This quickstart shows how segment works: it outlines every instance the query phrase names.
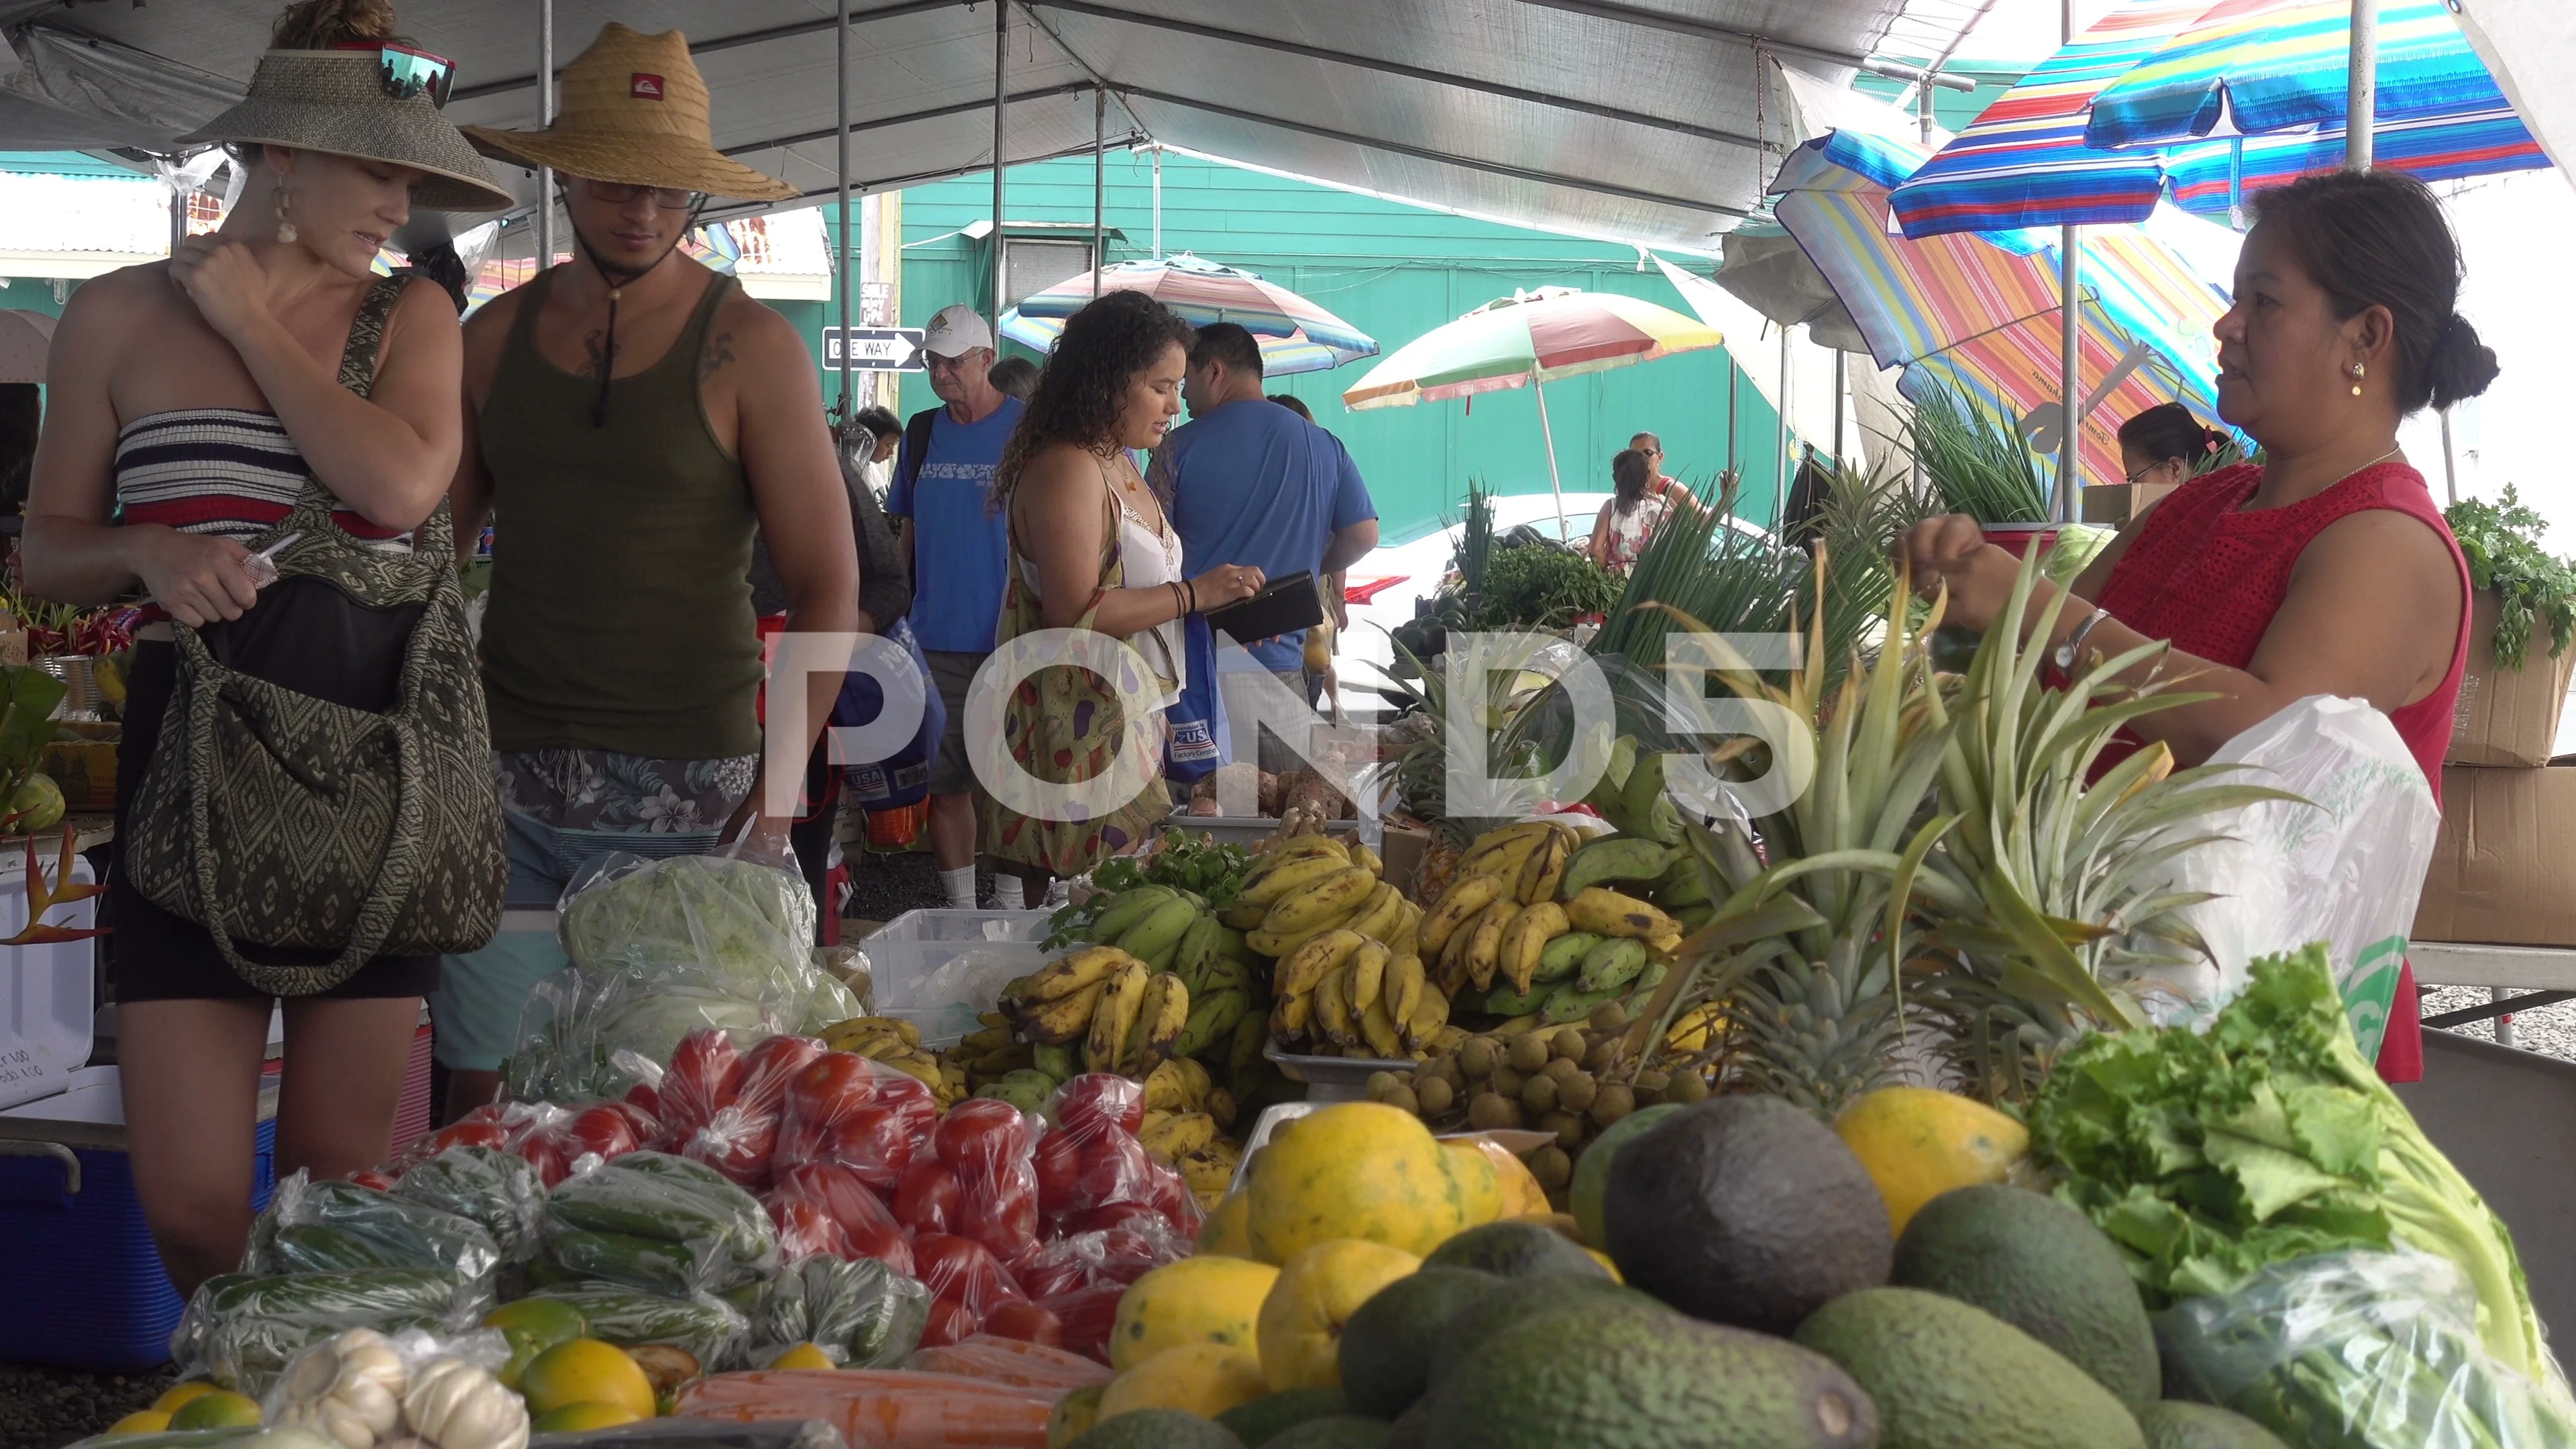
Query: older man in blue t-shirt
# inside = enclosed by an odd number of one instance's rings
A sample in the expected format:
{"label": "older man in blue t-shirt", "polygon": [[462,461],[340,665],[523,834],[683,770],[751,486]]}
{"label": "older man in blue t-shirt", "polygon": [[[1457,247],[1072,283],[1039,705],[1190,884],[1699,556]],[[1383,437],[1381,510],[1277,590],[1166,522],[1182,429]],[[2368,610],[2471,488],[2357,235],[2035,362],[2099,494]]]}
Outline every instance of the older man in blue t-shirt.
{"label": "older man in blue t-shirt", "polygon": [[[1240,325],[1218,322],[1200,330],[1189,356],[1183,394],[1192,420],[1169,433],[1153,462],[1153,482],[1172,503],[1172,517],[1192,569],[1223,563],[1255,565],[1273,580],[1305,571],[1320,576],[1343,571],[1372,551],[1378,540],[1377,510],[1345,446],[1331,433],[1265,398],[1263,363],[1256,338]],[[1313,695],[1303,664],[1303,631],[1247,644],[1251,656],[1311,703]]]}

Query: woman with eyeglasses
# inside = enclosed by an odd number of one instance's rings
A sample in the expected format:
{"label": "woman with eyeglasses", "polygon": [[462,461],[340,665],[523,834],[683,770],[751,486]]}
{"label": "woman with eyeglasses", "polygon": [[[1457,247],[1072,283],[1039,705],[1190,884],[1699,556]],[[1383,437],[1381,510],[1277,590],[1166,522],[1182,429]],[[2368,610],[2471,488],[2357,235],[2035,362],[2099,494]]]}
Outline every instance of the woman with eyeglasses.
{"label": "woman with eyeglasses", "polygon": [[[2208,698],[2140,718],[2103,767],[2150,739],[2165,742],[2180,766],[2200,765],[2237,735],[2312,695],[2364,699],[2384,713],[2423,771],[2437,801],[2469,644],[2469,571],[2443,516],[2396,439],[2402,417],[2483,393],[2499,370],[2495,356],[2455,308],[2462,278],[2457,246],[2437,201],[2420,182],[2391,172],[2316,175],[2261,194],[2235,270],[2233,304],[2216,324],[2219,414],[2262,446],[2262,458],[2195,476],[2132,523],[2072,584],[2043,644],[2059,672],[2156,644],[2166,646],[2127,673],[2132,683],[2157,678]],[[1975,521],[1955,515],[1918,524],[1899,545],[1919,589],[1947,588],[1950,620],[1980,631],[1992,623],[2017,582],[2017,560],[1983,540]],[[2421,1032],[2411,972],[2402,971],[2378,1065],[2391,1081],[2421,1078]],[[2057,590],[2043,581],[2033,597],[2032,624]]]}
{"label": "woman with eyeglasses", "polygon": [[[30,593],[82,605],[128,600],[144,605],[118,757],[119,857],[108,878],[118,1055],[135,1184],[170,1279],[182,1294],[239,1263],[250,1224],[260,1070],[276,995],[238,973],[206,926],[146,897],[130,877],[136,793],[156,760],[188,742],[190,723],[168,710],[182,672],[173,625],[187,628],[230,668],[352,709],[384,711],[419,609],[370,611],[301,574],[264,591],[252,550],[294,541],[270,537],[312,483],[326,491],[346,549],[404,555],[443,497],[458,454],[459,333],[455,310],[438,285],[372,274],[380,250],[416,207],[491,212],[511,201],[440,111],[446,63],[393,39],[394,11],[379,0],[306,0],[280,17],[244,100],[188,140],[226,144],[246,183],[219,231],[182,240],[170,261],[128,268],[83,283],[68,305],[50,350],[48,414],[34,471],[22,567]],[[284,1059],[275,1135],[276,1170],[333,1178],[384,1160],[422,1000],[438,984],[438,956],[372,956],[327,989],[283,997]],[[321,966],[341,955],[238,943],[238,955],[263,967]]]}
{"label": "woman with eyeglasses", "polygon": [[2181,403],[2165,403],[2138,413],[2122,423],[2117,432],[2126,484],[2148,488],[2142,503],[2151,503],[2196,475],[2233,460],[2234,442],[2226,432],[2206,426]]}
{"label": "woman with eyeglasses", "polygon": [[[488,154],[517,165],[555,168],[574,256],[483,307],[465,328],[466,441],[452,489],[461,539],[494,517],[493,571],[481,645],[494,760],[510,847],[508,908],[549,909],[584,861],[615,850],[656,858],[714,851],[747,827],[755,853],[784,861],[800,783],[782,779],[774,801],[761,788],[763,647],[749,583],[755,528],[766,537],[789,634],[850,635],[860,627],[860,572],[850,508],[812,357],[789,321],[679,250],[710,194],[775,202],[795,188],[717,153],[711,142],[708,93],[679,31],[646,36],[612,22],[563,72],[560,117],[543,131],[464,128]],[[568,963],[549,924],[518,930],[508,915],[486,949],[449,958],[432,1010],[450,1117],[493,1098],[531,987]],[[838,671],[808,676],[804,738],[783,743],[782,757],[805,761],[839,691]]]}

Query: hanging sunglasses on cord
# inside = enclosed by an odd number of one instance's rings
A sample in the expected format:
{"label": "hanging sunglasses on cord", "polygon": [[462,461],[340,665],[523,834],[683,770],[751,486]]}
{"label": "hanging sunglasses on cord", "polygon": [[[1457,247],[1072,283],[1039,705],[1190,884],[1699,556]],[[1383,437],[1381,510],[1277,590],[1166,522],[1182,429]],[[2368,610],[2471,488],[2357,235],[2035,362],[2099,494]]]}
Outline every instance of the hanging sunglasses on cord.
{"label": "hanging sunglasses on cord", "polygon": [[427,91],[435,107],[443,108],[450,95],[455,67],[450,59],[408,46],[390,43],[343,43],[335,49],[376,54],[379,62],[379,74],[386,93],[396,99],[406,100]]}

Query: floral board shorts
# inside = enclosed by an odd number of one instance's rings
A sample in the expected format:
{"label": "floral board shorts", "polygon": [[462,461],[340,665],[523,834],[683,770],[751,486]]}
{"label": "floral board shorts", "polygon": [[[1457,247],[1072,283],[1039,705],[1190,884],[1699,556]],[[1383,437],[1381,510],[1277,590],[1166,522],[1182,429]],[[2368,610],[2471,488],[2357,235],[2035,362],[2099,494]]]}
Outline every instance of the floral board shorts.
{"label": "floral board shorts", "polygon": [[617,851],[653,859],[710,852],[721,843],[722,828],[749,795],[757,776],[758,756],[695,760],[654,759],[595,749],[561,748],[493,756],[507,833],[509,872],[501,927],[491,944],[473,953],[444,957],[439,989],[431,998],[437,1060],[451,1070],[493,1071],[514,1048],[521,1009],[535,983],[571,964],[557,941],[554,909],[565,888],[591,860]]}

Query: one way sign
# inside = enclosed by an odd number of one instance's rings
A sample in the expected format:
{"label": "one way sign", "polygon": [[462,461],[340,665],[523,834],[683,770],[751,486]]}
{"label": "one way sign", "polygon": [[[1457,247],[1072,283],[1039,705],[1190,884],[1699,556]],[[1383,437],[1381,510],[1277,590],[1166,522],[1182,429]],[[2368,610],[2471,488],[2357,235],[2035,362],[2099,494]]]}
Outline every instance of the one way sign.
{"label": "one way sign", "polygon": [[[854,371],[920,372],[924,369],[922,349],[924,330],[919,328],[849,328],[849,368]],[[826,327],[823,332],[825,370],[836,371],[842,366],[843,328]]]}

